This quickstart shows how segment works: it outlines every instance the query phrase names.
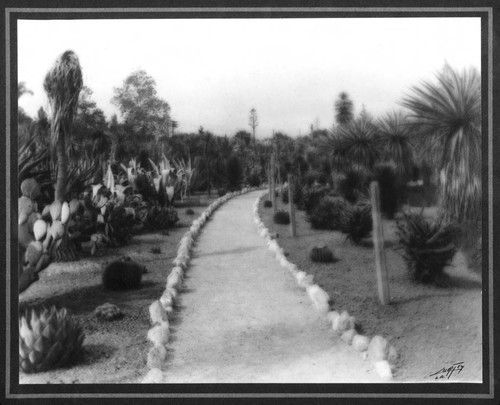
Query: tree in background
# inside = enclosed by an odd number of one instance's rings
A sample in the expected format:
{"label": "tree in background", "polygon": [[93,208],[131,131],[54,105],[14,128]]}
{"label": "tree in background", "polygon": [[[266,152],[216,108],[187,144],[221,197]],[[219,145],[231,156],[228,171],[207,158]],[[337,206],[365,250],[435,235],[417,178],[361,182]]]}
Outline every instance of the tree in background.
{"label": "tree in background", "polygon": [[335,118],[336,122],[340,125],[348,124],[352,121],[354,116],[353,113],[353,103],[346,92],[341,92],[339,95],[339,99],[335,103]]}
{"label": "tree in background", "polygon": [[442,213],[444,217],[458,220],[463,226],[465,239],[464,243],[466,247],[473,247],[479,238],[481,225],[481,80],[479,73],[475,68],[459,72],[446,65],[437,75],[436,82],[424,82],[412,88],[412,94],[403,100],[402,105],[410,110],[410,117],[414,125],[419,129],[422,142],[429,146],[427,153],[433,163],[439,169],[439,175]]}
{"label": "tree in background", "polygon": [[124,81],[122,87],[114,89],[115,94],[111,102],[118,107],[124,119],[124,129],[128,132],[128,136],[132,137],[137,151],[149,145],[149,151],[154,160],[161,155],[161,151],[157,147],[161,136],[170,136],[171,130],[170,107],[168,103],[157,96],[156,83],[154,79],[141,69],[130,74]]}
{"label": "tree in background", "polygon": [[52,112],[51,129],[51,138],[52,144],[55,148],[57,157],[57,180],[55,188],[55,199],[61,201],[65,198],[67,178],[68,162],[66,152],[66,141],[69,137],[74,116],[77,108],[79,96],[83,83],[81,68],[77,55],[72,51],[66,51],[57,59],[53,67],[47,74],[44,81],[44,88],[47,94],[50,104]]}
{"label": "tree in background", "polygon": [[250,111],[249,122],[249,126],[250,126],[252,130],[252,134],[254,147],[255,149],[256,139],[255,132],[256,128],[258,125],[258,120],[257,113],[255,108],[252,108]]}

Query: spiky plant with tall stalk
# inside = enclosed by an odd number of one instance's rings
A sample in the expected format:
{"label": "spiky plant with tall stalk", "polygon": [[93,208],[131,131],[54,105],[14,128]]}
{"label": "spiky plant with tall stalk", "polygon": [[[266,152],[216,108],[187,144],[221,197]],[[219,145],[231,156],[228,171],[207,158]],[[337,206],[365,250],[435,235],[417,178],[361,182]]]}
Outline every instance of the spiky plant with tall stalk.
{"label": "spiky plant with tall stalk", "polygon": [[445,219],[457,220],[467,232],[463,241],[465,250],[474,248],[480,234],[481,222],[481,81],[479,72],[473,68],[459,72],[446,65],[436,76],[437,82],[426,81],[412,88],[412,93],[402,101],[402,105],[410,110],[410,116],[421,131],[424,141],[429,145],[428,154],[439,170],[441,210]]}
{"label": "spiky plant with tall stalk", "polygon": [[378,131],[379,142],[383,161],[391,161],[395,163],[397,171],[401,179],[407,179],[410,175],[414,159],[414,155],[413,146],[410,141],[411,127],[408,123],[404,114],[400,111],[393,111],[381,117],[376,123]]}
{"label": "spiky plant with tall stalk", "polygon": [[51,70],[47,74],[44,81],[44,88],[48,97],[52,111],[51,130],[51,142],[56,152],[57,160],[57,180],[55,188],[55,200],[63,201],[65,197],[68,172],[68,162],[66,152],[66,141],[69,136],[74,115],[77,107],[79,94],[83,84],[81,68],[77,55],[72,51],[67,51],[59,56]]}

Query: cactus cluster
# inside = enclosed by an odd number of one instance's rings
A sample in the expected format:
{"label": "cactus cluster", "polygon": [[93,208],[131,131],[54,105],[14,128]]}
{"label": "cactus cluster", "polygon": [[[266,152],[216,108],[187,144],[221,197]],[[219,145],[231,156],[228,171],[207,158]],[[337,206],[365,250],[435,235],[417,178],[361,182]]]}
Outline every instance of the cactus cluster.
{"label": "cactus cluster", "polygon": [[325,246],[321,246],[323,247],[315,247],[311,250],[310,255],[310,259],[314,262],[326,263],[330,263],[338,260],[334,257],[334,256],[332,251],[327,247]]}
{"label": "cactus cluster", "polygon": [[69,313],[65,307],[58,311],[54,306],[50,310],[45,308],[39,311],[34,309],[26,310],[19,320],[19,364],[22,371],[26,373],[31,373],[44,371],[66,365],[71,363],[80,355],[85,335],[80,324]]}
{"label": "cactus cluster", "polygon": [[102,277],[103,284],[106,289],[113,290],[122,290],[139,288],[141,284],[142,274],[146,272],[145,267],[132,260],[128,257],[109,263],[104,269]]}

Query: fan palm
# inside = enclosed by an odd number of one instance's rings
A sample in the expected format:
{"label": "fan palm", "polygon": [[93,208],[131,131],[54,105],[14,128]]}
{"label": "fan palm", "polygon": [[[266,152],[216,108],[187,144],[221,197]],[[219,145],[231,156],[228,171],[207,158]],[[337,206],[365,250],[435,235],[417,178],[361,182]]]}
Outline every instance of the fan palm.
{"label": "fan palm", "polygon": [[421,131],[429,147],[428,154],[439,170],[442,214],[445,218],[456,219],[471,230],[470,226],[474,224],[477,231],[481,214],[481,83],[478,71],[474,69],[466,70],[460,73],[447,65],[437,74],[437,83],[425,82],[411,89],[413,93],[403,100],[402,105],[411,111],[410,116]]}
{"label": "fan palm", "polygon": [[78,97],[83,84],[81,69],[77,55],[72,51],[66,51],[57,59],[53,67],[47,74],[44,81],[44,88],[47,94],[52,110],[51,137],[52,144],[55,148],[57,156],[57,182],[55,188],[55,199],[60,201],[64,200],[68,173],[68,159],[66,153],[66,138],[68,138],[70,133],[70,129],[76,110],[78,102]]}
{"label": "fan palm", "polygon": [[406,118],[401,111],[395,111],[386,115],[377,120],[378,133],[382,157],[382,161],[391,161],[395,163],[397,171],[401,179],[406,179],[410,175],[413,162],[413,147],[410,141],[410,135],[411,129],[407,122]]}

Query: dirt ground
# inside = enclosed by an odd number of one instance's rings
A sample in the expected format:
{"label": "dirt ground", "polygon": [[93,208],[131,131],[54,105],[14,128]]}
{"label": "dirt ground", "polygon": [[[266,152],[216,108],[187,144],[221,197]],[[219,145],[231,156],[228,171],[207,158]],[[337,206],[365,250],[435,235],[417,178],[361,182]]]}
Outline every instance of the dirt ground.
{"label": "dirt ground", "polygon": [[[167,276],[177,252],[178,243],[192,221],[202,213],[206,206],[192,207],[195,215],[185,215],[186,208],[179,208],[180,225],[169,230],[167,236],[160,232],[134,236],[129,244],[123,247],[98,251],[95,256],[87,257],[75,262],[63,263],[53,263],[39,274],[41,278],[21,294],[19,299],[21,311],[25,307],[54,305],[68,308],[81,323],[86,336],[84,342],[84,355],[76,364],[70,367],[34,374],[19,373],[19,384],[122,383],[139,383],[148,370],[146,364],[148,350],[151,344],[147,339],[147,332],[150,327],[148,306],[155,300],[159,298],[164,290]],[[103,288],[101,277],[103,264],[127,255],[147,267],[148,272],[143,275],[141,288],[136,290],[122,291],[110,291]],[[124,314],[123,318],[111,321],[98,320],[93,314],[94,308],[105,303],[116,304]],[[152,247],[160,247],[161,253],[151,253]]]}
{"label": "dirt ground", "polygon": [[[397,382],[433,382],[436,376],[431,375],[458,362],[463,362],[464,368],[460,373],[455,372],[447,381],[480,382],[482,378],[482,286],[480,274],[468,272],[460,252],[456,255],[452,264],[445,270],[451,276],[451,286],[447,288],[418,284],[411,280],[401,254],[397,249],[398,239],[395,233],[395,221],[384,220],[384,233],[386,241],[386,255],[389,274],[390,305],[382,306],[378,301],[373,249],[370,245],[356,246],[345,240],[345,236],[339,232],[312,230],[306,219],[305,211],[297,211],[297,237],[291,237],[288,225],[275,225],[272,220],[273,209],[260,206],[262,219],[270,229],[279,234],[278,241],[288,255],[288,259],[306,272],[314,275],[315,282],[328,292],[333,301],[334,309],[338,311],[346,310],[358,320],[362,333],[371,336],[378,334],[384,336],[397,348],[400,355],[394,377]],[[327,245],[339,260],[333,264],[321,264],[312,262],[308,257],[312,247]],[[279,208],[288,209],[286,205],[278,201]],[[428,208],[426,215],[433,215]]]}

